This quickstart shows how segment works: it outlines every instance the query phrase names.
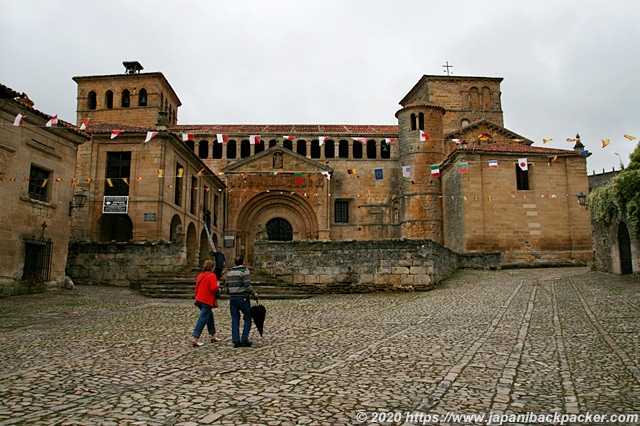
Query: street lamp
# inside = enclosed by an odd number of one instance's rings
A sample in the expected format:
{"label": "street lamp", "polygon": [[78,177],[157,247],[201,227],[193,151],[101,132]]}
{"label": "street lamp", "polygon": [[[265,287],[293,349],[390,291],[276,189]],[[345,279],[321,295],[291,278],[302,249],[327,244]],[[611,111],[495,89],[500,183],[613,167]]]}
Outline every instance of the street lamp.
{"label": "street lamp", "polygon": [[73,212],[77,211],[78,210],[84,206],[88,197],[84,192],[80,192],[73,195],[73,200],[69,202],[69,216],[71,216]]}
{"label": "street lamp", "polygon": [[586,202],[587,195],[581,192],[582,193],[576,194],[580,206],[588,207],[587,200]]}

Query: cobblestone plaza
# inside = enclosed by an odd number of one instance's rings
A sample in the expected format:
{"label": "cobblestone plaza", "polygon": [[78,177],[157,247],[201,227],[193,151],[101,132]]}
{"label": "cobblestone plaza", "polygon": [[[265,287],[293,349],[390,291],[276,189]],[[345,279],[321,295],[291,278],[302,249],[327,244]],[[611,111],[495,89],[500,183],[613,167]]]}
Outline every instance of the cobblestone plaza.
{"label": "cobblestone plaza", "polygon": [[[487,424],[510,415],[573,415],[574,424],[600,424],[586,414],[623,418],[628,425],[640,411],[640,284],[636,277],[603,274],[578,267],[489,271],[461,270],[429,292],[321,295],[306,299],[260,301],[268,309],[263,338],[252,328],[253,349],[233,349],[230,339],[230,321],[226,299],[215,312],[220,342],[193,349],[188,340],[199,313],[190,300],[146,299],[128,288],[87,287],[0,299],[0,424],[93,425],[199,425],[203,424],[312,425],[393,424]],[[485,415],[465,421],[452,415]],[[504,420],[503,424],[533,424],[529,422]]]}

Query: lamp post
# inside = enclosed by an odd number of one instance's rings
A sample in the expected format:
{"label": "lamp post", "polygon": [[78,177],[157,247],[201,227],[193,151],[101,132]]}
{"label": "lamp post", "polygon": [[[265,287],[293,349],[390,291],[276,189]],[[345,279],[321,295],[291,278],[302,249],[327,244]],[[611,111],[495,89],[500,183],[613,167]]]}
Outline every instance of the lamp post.
{"label": "lamp post", "polygon": [[69,202],[69,216],[72,216],[72,213],[78,210],[84,206],[88,197],[84,192],[80,192],[73,195],[73,200]]}

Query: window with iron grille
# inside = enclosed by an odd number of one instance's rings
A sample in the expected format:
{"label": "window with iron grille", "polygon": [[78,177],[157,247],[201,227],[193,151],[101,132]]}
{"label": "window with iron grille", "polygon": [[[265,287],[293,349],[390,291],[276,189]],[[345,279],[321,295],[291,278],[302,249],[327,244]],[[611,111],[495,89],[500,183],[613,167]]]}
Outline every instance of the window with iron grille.
{"label": "window with iron grille", "polygon": [[348,223],[349,219],[348,210],[348,201],[335,201],[335,223]]}
{"label": "window with iron grille", "polygon": [[22,280],[27,281],[45,282],[50,280],[52,249],[52,241],[42,239],[24,238],[25,250],[25,259]]}
{"label": "window with iron grille", "polygon": [[528,170],[522,170],[518,164],[516,164],[516,171],[517,189],[520,190],[529,190],[529,181]]}
{"label": "window with iron grille", "polygon": [[106,177],[104,194],[108,196],[129,196],[129,186],[127,183],[130,177],[131,159],[131,154],[130,150],[125,152],[108,152],[107,154]]}
{"label": "window with iron grille", "polygon": [[270,241],[291,241],[293,238],[293,234],[292,227],[288,221],[284,219],[280,218],[275,218],[267,222],[266,226],[268,237]]}
{"label": "window with iron grille", "polygon": [[45,202],[47,201],[47,193],[48,183],[50,172],[41,168],[31,165],[30,172],[28,190],[29,198]]}

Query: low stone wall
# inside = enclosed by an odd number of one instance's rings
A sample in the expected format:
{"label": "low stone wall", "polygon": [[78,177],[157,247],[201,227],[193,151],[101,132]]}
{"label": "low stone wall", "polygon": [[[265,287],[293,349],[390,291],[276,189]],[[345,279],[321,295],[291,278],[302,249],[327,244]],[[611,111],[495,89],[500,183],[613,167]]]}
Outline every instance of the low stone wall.
{"label": "low stone wall", "polygon": [[186,263],[186,254],[182,244],[146,242],[134,242],[118,243],[76,242],[69,245],[66,273],[75,284],[96,285],[127,286],[140,279],[154,273],[179,272],[183,270]]}
{"label": "low stone wall", "polygon": [[466,267],[500,267],[500,254],[484,254],[480,256],[461,256],[430,240],[384,240],[380,241],[355,241],[337,242],[315,241],[277,242],[255,242],[254,270],[260,275],[276,282],[280,285],[292,286],[311,293],[331,292],[336,293],[347,293],[381,291],[411,291],[432,289],[434,285],[447,278],[462,265]]}

